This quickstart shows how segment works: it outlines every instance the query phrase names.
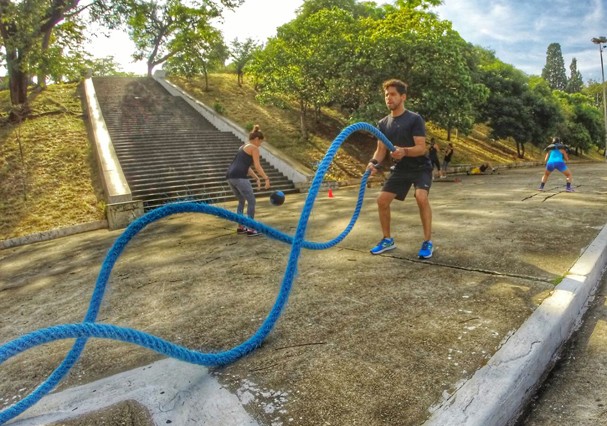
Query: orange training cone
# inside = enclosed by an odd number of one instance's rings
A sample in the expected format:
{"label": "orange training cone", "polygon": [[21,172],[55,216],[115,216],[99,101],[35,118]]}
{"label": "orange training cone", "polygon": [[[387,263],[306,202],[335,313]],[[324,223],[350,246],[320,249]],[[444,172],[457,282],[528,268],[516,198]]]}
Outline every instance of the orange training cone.
{"label": "orange training cone", "polygon": [[328,193],[328,198],[334,198],[334,196],[331,188],[329,188]]}

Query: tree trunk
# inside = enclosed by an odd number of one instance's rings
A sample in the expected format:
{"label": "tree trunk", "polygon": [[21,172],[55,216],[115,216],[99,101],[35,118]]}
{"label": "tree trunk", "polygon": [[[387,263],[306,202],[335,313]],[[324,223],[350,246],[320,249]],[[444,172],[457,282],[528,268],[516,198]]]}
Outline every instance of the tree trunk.
{"label": "tree trunk", "polygon": [[[48,75],[48,64],[44,61],[38,72],[37,77],[37,84],[42,88],[46,87],[46,82]],[[50,44],[50,40],[52,32],[52,29],[48,29],[50,30],[46,31],[43,37],[41,46],[42,52],[42,56],[45,57],[45,54],[48,50]]]}
{"label": "tree trunk", "polygon": [[515,141],[517,149],[517,152],[518,158],[523,159],[525,155],[525,147],[524,143],[520,143],[517,141]]}
{"label": "tree trunk", "polygon": [[522,158],[520,149],[520,145],[518,141],[515,141],[517,152],[517,156],[518,158]]}
{"label": "tree trunk", "polygon": [[300,99],[300,125],[302,137],[303,140],[307,140],[308,138],[306,124],[306,106],[304,101]]}
{"label": "tree trunk", "polygon": [[13,49],[8,49],[6,59],[9,81],[10,97],[12,105],[23,105],[27,103],[27,90],[29,77],[25,72],[21,71],[17,51]]}

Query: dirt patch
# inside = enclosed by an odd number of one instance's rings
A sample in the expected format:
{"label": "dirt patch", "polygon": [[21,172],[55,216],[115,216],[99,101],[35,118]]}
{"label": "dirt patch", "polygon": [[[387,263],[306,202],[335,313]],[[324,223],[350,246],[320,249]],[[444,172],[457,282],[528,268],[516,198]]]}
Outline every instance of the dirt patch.
{"label": "dirt patch", "polygon": [[72,420],[55,422],[48,426],[147,426],[152,424],[152,419],[145,407],[135,401],[124,401],[102,410],[85,415]]}

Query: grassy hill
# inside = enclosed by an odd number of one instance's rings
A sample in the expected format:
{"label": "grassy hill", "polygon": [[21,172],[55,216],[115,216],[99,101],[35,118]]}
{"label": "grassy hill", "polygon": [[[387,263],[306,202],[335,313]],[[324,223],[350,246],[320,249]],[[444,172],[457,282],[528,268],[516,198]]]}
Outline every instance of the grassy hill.
{"label": "grassy hill", "polygon": [[[301,141],[299,127],[299,111],[294,105],[281,108],[273,106],[263,106],[256,100],[253,88],[246,80],[242,88],[237,85],[236,74],[211,74],[209,78],[209,91],[204,90],[205,85],[203,78],[197,79],[171,78],[171,81],[205,104],[214,108],[233,121],[248,129],[254,124],[259,124],[267,137],[267,141],[288,153],[302,163],[313,168],[316,161],[322,158],[331,142],[348,123],[345,118],[334,111],[323,108],[321,121],[309,118],[307,124],[310,131],[310,141]],[[450,165],[465,164],[479,165],[487,161],[497,165],[542,161],[544,157],[542,150],[530,144],[526,145],[525,159],[517,158],[516,144],[510,140],[494,140],[489,137],[489,129],[483,125],[477,125],[469,135],[451,134],[451,141],[455,147],[455,153]],[[376,146],[376,140],[368,136],[359,135],[345,142],[336,160],[337,166],[331,169],[329,179],[341,180],[360,175]],[[428,139],[433,136],[442,149],[447,145],[447,132],[430,122],[427,125]],[[582,158],[590,160],[602,160],[602,155],[595,150]]]}
{"label": "grassy hill", "polygon": [[89,141],[77,84],[50,85],[47,90],[36,94],[31,104],[32,115],[19,124],[9,123],[8,118],[10,100],[8,90],[0,91],[0,240],[71,225],[104,219],[104,209],[94,156]]}
{"label": "grassy hill", "polygon": [[[81,103],[79,86],[75,84],[50,85],[47,90],[36,94],[31,104],[33,114],[18,125],[8,121],[9,95],[7,91],[0,91],[0,240],[61,227],[104,219],[104,208],[94,155],[88,140],[87,128]],[[308,141],[301,141],[299,127],[299,111],[293,107],[262,106],[257,102],[253,88],[247,82],[239,88],[235,74],[215,74],[209,76],[209,90],[205,92],[203,79],[171,79],[174,83],[186,89],[189,93],[246,129],[258,123],[266,135],[267,141],[312,169],[323,157],[332,141],[349,123],[335,111],[323,110],[320,119],[309,118],[310,137]],[[455,145],[455,153],[452,164],[479,164],[488,161],[495,165],[518,162],[514,142],[488,139],[488,128],[478,125],[470,135],[453,135],[452,141]],[[345,181],[359,178],[375,148],[376,142],[369,134],[354,134],[345,142],[329,172],[327,179]],[[446,132],[428,122],[428,137],[435,137],[441,148],[446,145]],[[524,161],[541,161],[544,157],[540,150],[528,145]],[[584,159],[602,160],[602,156],[597,152],[591,152]]]}

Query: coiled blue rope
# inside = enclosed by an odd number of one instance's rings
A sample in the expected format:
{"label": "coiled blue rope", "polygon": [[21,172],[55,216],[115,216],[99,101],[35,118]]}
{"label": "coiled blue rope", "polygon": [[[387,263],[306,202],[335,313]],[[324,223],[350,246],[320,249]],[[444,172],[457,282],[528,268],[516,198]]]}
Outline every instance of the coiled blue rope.
{"label": "coiled blue rope", "polygon": [[[396,148],[378,129],[367,123],[356,123],[345,128],[334,140],[319,165],[311,184],[294,236],[290,236],[254,220],[212,205],[192,203],[169,204],[149,212],[131,223],[112,245],[102,264],[85,318],[82,323],[58,325],[37,330],[10,341],[0,346],[0,364],[12,357],[34,347],[57,340],[73,338],[77,340],[60,365],[51,373],[47,379],[23,399],[0,412],[0,425],[20,414],[37,402],[60,382],[77,361],[89,337],[110,339],[135,344],[183,361],[206,366],[217,366],[232,363],[260,346],[274,326],[286,304],[297,270],[297,262],[302,249],[321,250],[335,246],[349,234],[359,216],[370,171],[363,174],[356,206],[350,222],[339,236],[325,243],[304,241],[308,220],[323,179],[338,149],[351,134],[360,131],[369,132],[383,142],[391,152]],[[291,245],[291,251],[276,301],[263,323],[251,337],[239,345],[224,352],[204,353],[186,348],[141,331],[113,325],[95,323],[113,266],[131,239],[149,224],[167,216],[187,212],[207,213],[255,229],[270,237]]]}

